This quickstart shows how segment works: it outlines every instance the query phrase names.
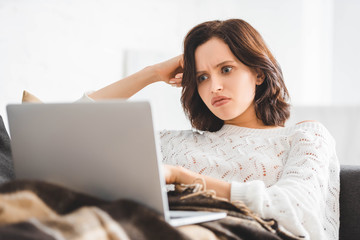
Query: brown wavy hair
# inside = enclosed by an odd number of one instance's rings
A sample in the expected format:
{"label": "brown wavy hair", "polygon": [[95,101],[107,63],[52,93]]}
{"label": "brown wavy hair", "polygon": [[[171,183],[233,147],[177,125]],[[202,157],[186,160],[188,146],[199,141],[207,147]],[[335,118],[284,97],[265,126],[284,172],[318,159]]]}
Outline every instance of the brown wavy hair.
{"label": "brown wavy hair", "polygon": [[224,21],[217,20],[205,22],[196,26],[189,31],[184,41],[184,69],[182,83],[182,92],[181,101],[183,108],[193,127],[199,130],[213,132],[217,131],[224,125],[224,121],[217,117],[210,111],[202,100],[198,92],[196,77],[195,51],[198,47],[214,37],[221,39],[228,45],[231,51],[237,58],[240,61],[248,67],[262,71],[265,77],[263,83],[256,87],[254,102],[256,115],[266,126],[283,126],[290,115],[290,106],[287,102],[289,99],[288,91],[284,83],[282,72],[280,66],[269,50],[260,34],[249,24],[243,20],[239,19],[231,19]]}

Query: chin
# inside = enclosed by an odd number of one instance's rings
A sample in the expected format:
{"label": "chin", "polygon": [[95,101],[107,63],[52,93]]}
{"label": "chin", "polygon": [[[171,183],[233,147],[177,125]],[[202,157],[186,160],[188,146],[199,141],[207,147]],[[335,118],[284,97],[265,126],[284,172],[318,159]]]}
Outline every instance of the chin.
{"label": "chin", "polygon": [[238,115],[230,114],[215,114],[217,117],[224,121],[227,121],[235,119]]}

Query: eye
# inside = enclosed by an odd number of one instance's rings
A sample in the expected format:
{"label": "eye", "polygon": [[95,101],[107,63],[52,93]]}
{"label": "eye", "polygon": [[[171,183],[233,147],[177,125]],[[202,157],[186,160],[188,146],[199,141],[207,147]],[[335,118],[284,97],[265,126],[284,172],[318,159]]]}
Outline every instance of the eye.
{"label": "eye", "polygon": [[205,80],[209,78],[205,75],[201,75],[197,78],[198,82],[199,83],[200,83]]}
{"label": "eye", "polygon": [[221,69],[222,73],[227,73],[231,72],[233,68],[229,66],[226,66]]}

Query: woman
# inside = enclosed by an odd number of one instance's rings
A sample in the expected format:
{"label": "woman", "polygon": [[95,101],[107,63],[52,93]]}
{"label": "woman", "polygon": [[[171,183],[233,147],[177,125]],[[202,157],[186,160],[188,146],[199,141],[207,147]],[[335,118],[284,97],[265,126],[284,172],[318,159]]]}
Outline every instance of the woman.
{"label": "woman", "polygon": [[182,87],[182,105],[194,128],[201,131],[164,131],[160,133],[162,145],[167,183],[191,183],[197,178],[202,177],[206,182],[207,188],[215,190],[218,196],[226,198],[232,201],[240,200],[263,218],[274,218],[283,226],[296,235],[309,239],[338,239],[339,221],[339,164],[336,156],[334,140],[324,126],[317,122],[305,121],[289,127],[283,127],[289,116],[288,92],[285,86],[280,67],[257,31],[244,21],[236,18],[225,21],[212,21],[203,23],[193,28],[186,37],[184,43],[184,55],[146,68],[126,78],[84,97],[89,99],[128,98],[149,84],[159,81]]}

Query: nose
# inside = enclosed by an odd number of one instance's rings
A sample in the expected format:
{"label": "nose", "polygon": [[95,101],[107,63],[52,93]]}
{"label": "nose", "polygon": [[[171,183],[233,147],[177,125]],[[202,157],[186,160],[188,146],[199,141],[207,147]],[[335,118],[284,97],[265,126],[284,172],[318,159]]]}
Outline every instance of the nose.
{"label": "nose", "polygon": [[211,92],[214,93],[219,92],[223,90],[223,85],[222,80],[218,77],[212,77],[211,80]]}

